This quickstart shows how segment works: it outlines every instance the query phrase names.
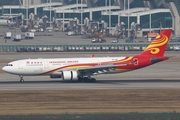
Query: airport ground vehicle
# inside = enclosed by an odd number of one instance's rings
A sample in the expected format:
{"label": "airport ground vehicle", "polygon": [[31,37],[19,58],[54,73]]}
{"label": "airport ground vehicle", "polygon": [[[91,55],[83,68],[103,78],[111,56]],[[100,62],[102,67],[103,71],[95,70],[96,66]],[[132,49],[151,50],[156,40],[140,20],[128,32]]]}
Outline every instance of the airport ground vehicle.
{"label": "airport ground vehicle", "polygon": [[118,43],[120,41],[118,39],[114,39],[110,42],[113,43]]}
{"label": "airport ground vehicle", "polygon": [[170,41],[171,42],[180,42],[180,37],[177,37],[175,36],[171,38]]}
{"label": "airport ground vehicle", "polygon": [[20,41],[22,38],[20,34],[14,34],[13,36],[13,40],[16,41]]}
{"label": "airport ground vehicle", "polygon": [[73,31],[68,31],[67,35],[70,36],[77,34]]}
{"label": "airport ground vehicle", "polygon": [[11,39],[12,35],[12,33],[10,32],[5,32],[4,35],[4,39]]}
{"label": "airport ground vehicle", "polygon": [[33,39],[34,37],[34,32],[25,32],[25,39]]}
{"label": "airport ground vehicle", "polygon": [[126,39],[125,42],[128,43],[133,43],[134,41],[134,39],[130,38],[128,39]]}
{"label": "airport ground vehicle", "polygon": [[102,43],[106,42],[106,40],[101,38],[92,38],[91,42],[94,43]]}

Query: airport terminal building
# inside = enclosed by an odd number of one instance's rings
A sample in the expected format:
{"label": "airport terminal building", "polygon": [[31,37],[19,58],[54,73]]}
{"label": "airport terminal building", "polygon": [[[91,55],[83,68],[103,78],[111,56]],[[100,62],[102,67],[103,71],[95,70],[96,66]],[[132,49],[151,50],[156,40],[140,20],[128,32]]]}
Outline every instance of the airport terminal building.
{"label": "airport terminal building", "polygon": [[176,36],[180,35],[180,16],[179,18],[180,12],[180,0],[145,0],[147,1],[139,0],[51,0],[51,2],[42,0],[32,0],[29,3],[24,0],[19,0],[19,5],[6,5],[0,6],[0,13],[2,17],[7,16],[23,16],[24,19],[28,18],[31,13],[40,17],[47,16],[50,21],[54,21],[61,20],[59,21],[67,22],[75,18],[77,18],[80,24],[84,24],[84,19],[88,18],[90,20],[99,21],[106,21],[108,29],[115,29],[118,23],[122,23],[126,24],[126,29],[131,29],[131,23],[136,23],[141,25],[142,31],[151,31],[155,30],[172,28]]}

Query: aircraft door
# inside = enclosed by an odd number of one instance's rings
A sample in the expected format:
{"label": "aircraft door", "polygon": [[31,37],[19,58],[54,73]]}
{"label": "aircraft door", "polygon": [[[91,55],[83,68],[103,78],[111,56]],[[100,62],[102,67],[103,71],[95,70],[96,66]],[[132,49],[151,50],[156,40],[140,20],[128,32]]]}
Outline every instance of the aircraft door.
{"label": "aircraft door", "polygon": [[49,68],[49,64],[48,61],[44,61],[44,68]]}
{"label": "aircraft door", "polygon": [[18,65],[18,69],[23,69],[23,62],[19,62]]}

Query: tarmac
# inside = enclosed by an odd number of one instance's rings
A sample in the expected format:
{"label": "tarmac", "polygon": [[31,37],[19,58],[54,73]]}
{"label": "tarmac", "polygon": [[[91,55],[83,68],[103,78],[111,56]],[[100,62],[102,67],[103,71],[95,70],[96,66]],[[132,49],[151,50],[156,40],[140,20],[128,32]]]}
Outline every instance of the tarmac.
{"label": "tarmac", "polygon": [[[166,52],[166,56],[173,56],[170,60],[158,63],[148,67],[133,71],[125,73],[114,74],[108,75],[103,75],[93,76],[97,79],[97,83],[81,83],[77,81],[63,81],[60,79],[50,79],[49,76],[24,76],[25,83],[20,83],[19,81],[19,77],[14,75],[6,74],[8,73],[1,72],[0,83],[0,90],[70,90],[93,89],[133,89],[131,88],[138,89],[144,89],[149,88],[147,89],[164,88],[180,88],[180,56],[179,52]],[[0,61],[1,61],[0,65],[1,69],[6,63],[6,61],[11,61],[19,59],[30,58],[37,58],[41,57],[41,58],[74,57],[91,57],[89,56],[93,53],[84,53],[79,52],[75,53],[9,53],[0,53]],[[97,53],[95,53],[95,57],[106,56],[129,56],[134,55],[139,53],[137,52],[101,52]]]}
{"label": "tarmac", "polygon": [[[119,39],[119,43],[111,43],[111,41],[115,38],[111,37],[106,37],[106,42],[104,43],[91,43],[91,39],[81,39],[81,35],[67,36],[67,32],[35,32],[35,36],[34,39],[24,39],[24,34],[26,33],[22,32],[19,28],[14,29],[10,29],[6,27],[0,27],[0,45],[70,45],[91,45],[100,44],[98,45],[105,44],[149,44],[149,41],[148,43],[147,38],[139,38],[134,40],[138,42],[132,43],[127,43],[124,41],[128,38],[123,39]],[[22,36],[22,40],[20,42],[16,42],[11,38],[12,39],[7,39],[5,43],[4,34],[4,32],[12,32],[12,36],[14,34],[21,34]],[[175,42],[173,43],[168,43],[170,44],[174,44]],[[177,44],[179,44],[178,41]]]}

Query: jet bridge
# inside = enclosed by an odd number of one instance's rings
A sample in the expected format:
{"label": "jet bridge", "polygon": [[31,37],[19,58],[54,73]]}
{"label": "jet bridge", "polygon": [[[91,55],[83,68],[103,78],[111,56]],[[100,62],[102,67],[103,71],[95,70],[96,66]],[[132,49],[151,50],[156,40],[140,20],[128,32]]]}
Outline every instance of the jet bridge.
{"label": "jet bridge", "polygon": [[69,35],[74,35],[82,33],[81,32],[81,25],[79,23],[79,19],[75,18],[71,20],[70,20],[67,25],[68,36]]}
{"label": "jet bridge", "polygon": [[131,38],[135,38],[142,37],[142,32],[141,25],[134,22],[132,22],[131,25],[131,29],[130,34],[131,32]]}
{"label": "jet bridge", "polygon": [[118,38],[125,38],[126,36],[126,24],[123,22],[119,23],[118,23],[115,28],[115,35],[114,36]]}
{"label": "jet bridge", "polygon": [[84,34],[82,36],[83,39],[88,38],[104,38],[106,34],[107,27],[107,23],[103,21],[99,22],[93,21],[94,20],[90,20],[87,18],[85,19],[84,20],[84,27],[83,25],[84,30]]}

